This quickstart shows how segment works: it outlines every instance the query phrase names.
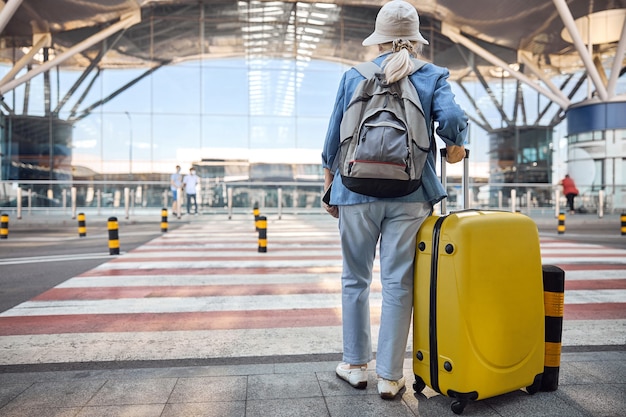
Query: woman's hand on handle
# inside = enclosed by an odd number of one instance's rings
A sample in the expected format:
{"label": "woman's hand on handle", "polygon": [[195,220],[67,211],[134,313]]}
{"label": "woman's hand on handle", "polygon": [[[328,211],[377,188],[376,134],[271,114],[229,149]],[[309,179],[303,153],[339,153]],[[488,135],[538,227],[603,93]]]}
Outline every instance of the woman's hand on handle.
{"label": "woman's hand on handle", "polygon": [[462,161],[466,154],[465,149],[463,145],[446,145],[446,159],[448,163],[456,163]]}

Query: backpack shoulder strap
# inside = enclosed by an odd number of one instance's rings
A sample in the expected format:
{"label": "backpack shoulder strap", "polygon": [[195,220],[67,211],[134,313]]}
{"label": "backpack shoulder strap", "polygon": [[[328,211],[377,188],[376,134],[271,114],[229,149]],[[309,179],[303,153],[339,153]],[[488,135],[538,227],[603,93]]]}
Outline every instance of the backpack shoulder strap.
{"label": "backpack shoulder strap", "polygon": [[[434,138],[434,122],[431,118],[430,125],[431,126],[427,126],[430,144],[430,150],[434,155],[437,149],[436,144]],[[428,62],[416,58],[412,58],[413,63],[414,65],[414,69],[410,75],[412,75],[418,71],[428,63]],[[421,108],[421,100],[419,100],[419,95],[416,94],[417,99]],[[437,160],[435,157],[435,164]]]}
{"label": "backpack shoulder strap", "polygon": [[381,67],[375,63],[371,61],[367,61],[357,65],[353,68],[356,70],[363,76],[367,79],[371,78],[377,73],[381,71]]}
{"label": "backpack shoulder strap", "polygon": [[419,70],[424,66],[428,63],[427,62],[416,58],[412,58],[412,61],[414,65],[414,70],[410,73],[413,74]]}
{"label": "backpack shoulder strap", "polygon": [[[362,75],[366,79],[370,79],[374,77],[376,73],[382,71],[381,67],[372,61],[366,61],[368,62],[363,62],[354,66],[353,68]],[[331,172],[334,174],[336,170],[339,165],[339,154],[340,153],[336,154],[332,164],[330,168]]]}

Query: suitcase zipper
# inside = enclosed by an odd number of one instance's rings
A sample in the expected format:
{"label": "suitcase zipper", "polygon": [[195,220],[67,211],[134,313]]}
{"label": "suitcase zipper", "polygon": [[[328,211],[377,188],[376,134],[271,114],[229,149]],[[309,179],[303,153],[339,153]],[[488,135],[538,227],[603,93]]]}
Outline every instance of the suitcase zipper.
{"label": "suitcase zipper", "polygon": [[430,285],[429,304],[429,332],[430,366],[430,374],[431,388],[440,393],[438,373],[438,357],[437,334],[437,288],[439,249],[439,244],[442,224],[447,216],[443,216],[437,220],[433,228],[432,250],[431,257]]}

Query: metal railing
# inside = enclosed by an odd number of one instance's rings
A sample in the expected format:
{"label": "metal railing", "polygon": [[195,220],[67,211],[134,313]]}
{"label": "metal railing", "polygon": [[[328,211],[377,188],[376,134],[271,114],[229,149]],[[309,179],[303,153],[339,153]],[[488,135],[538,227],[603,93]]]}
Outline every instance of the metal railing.
{"label": "metal railing", "polygon": [[[23,214],[31,214],[35,212],[71,214],[74,219],[78,211],[87,210],[98,214],[123,213],[127,218],[132,214],[169,208],[172,204],[172,195],[168,181],[0,181],[0,210],[4,212],[15,212],[20,219]],[[248,213],[256,203],[264,212],[283,213],[298,213],[317,212],[321,210],[322,182],[228,182],[203,178],[200,184],[197,195],[198,208],[202,214],[226,213],[230,216],[235,213]],[[448,183],[447,188],[449,196],[446,203],[446,212],[462,209],[464,197],[469,200],[468,208],[495,209],[526,212],[554,212],[556,217],[565,207],[565,198],[561,192],[561,187],[548,184],[522,183],[470,183],[468,191],[464,193],[460,184]],[[621,207],[614,207],[613,194],[609,189],[581,194],[576,201],[577,209],[582,212],[596,213],[601,217],[606,213],[611,213]],[[186,199],[183,192],[178,194],[180,207],[185,211]],[[436,206],[436,211],[440,212],[441,208]]]}

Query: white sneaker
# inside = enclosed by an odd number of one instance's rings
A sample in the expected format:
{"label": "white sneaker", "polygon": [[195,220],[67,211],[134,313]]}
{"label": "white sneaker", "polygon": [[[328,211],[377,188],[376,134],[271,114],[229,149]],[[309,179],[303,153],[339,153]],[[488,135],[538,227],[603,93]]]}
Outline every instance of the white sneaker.
{"label": "white sneaker", "polygon": [[399,391],[401,391],[405,386],[405,378],[403,377],[396,381],[392,380],[388,380],[380,377],[378,377],[378,391],[382,399],[390,400],[395,398]]}
{"label": "white sneaker", "polygon": [[347,382],[353,387],[359,389],[365,389],[367,385],[367,366],[362,366],[359,368],[350,368],[350,365],[346,363],[340,363],[336,368],[336,375]]}

